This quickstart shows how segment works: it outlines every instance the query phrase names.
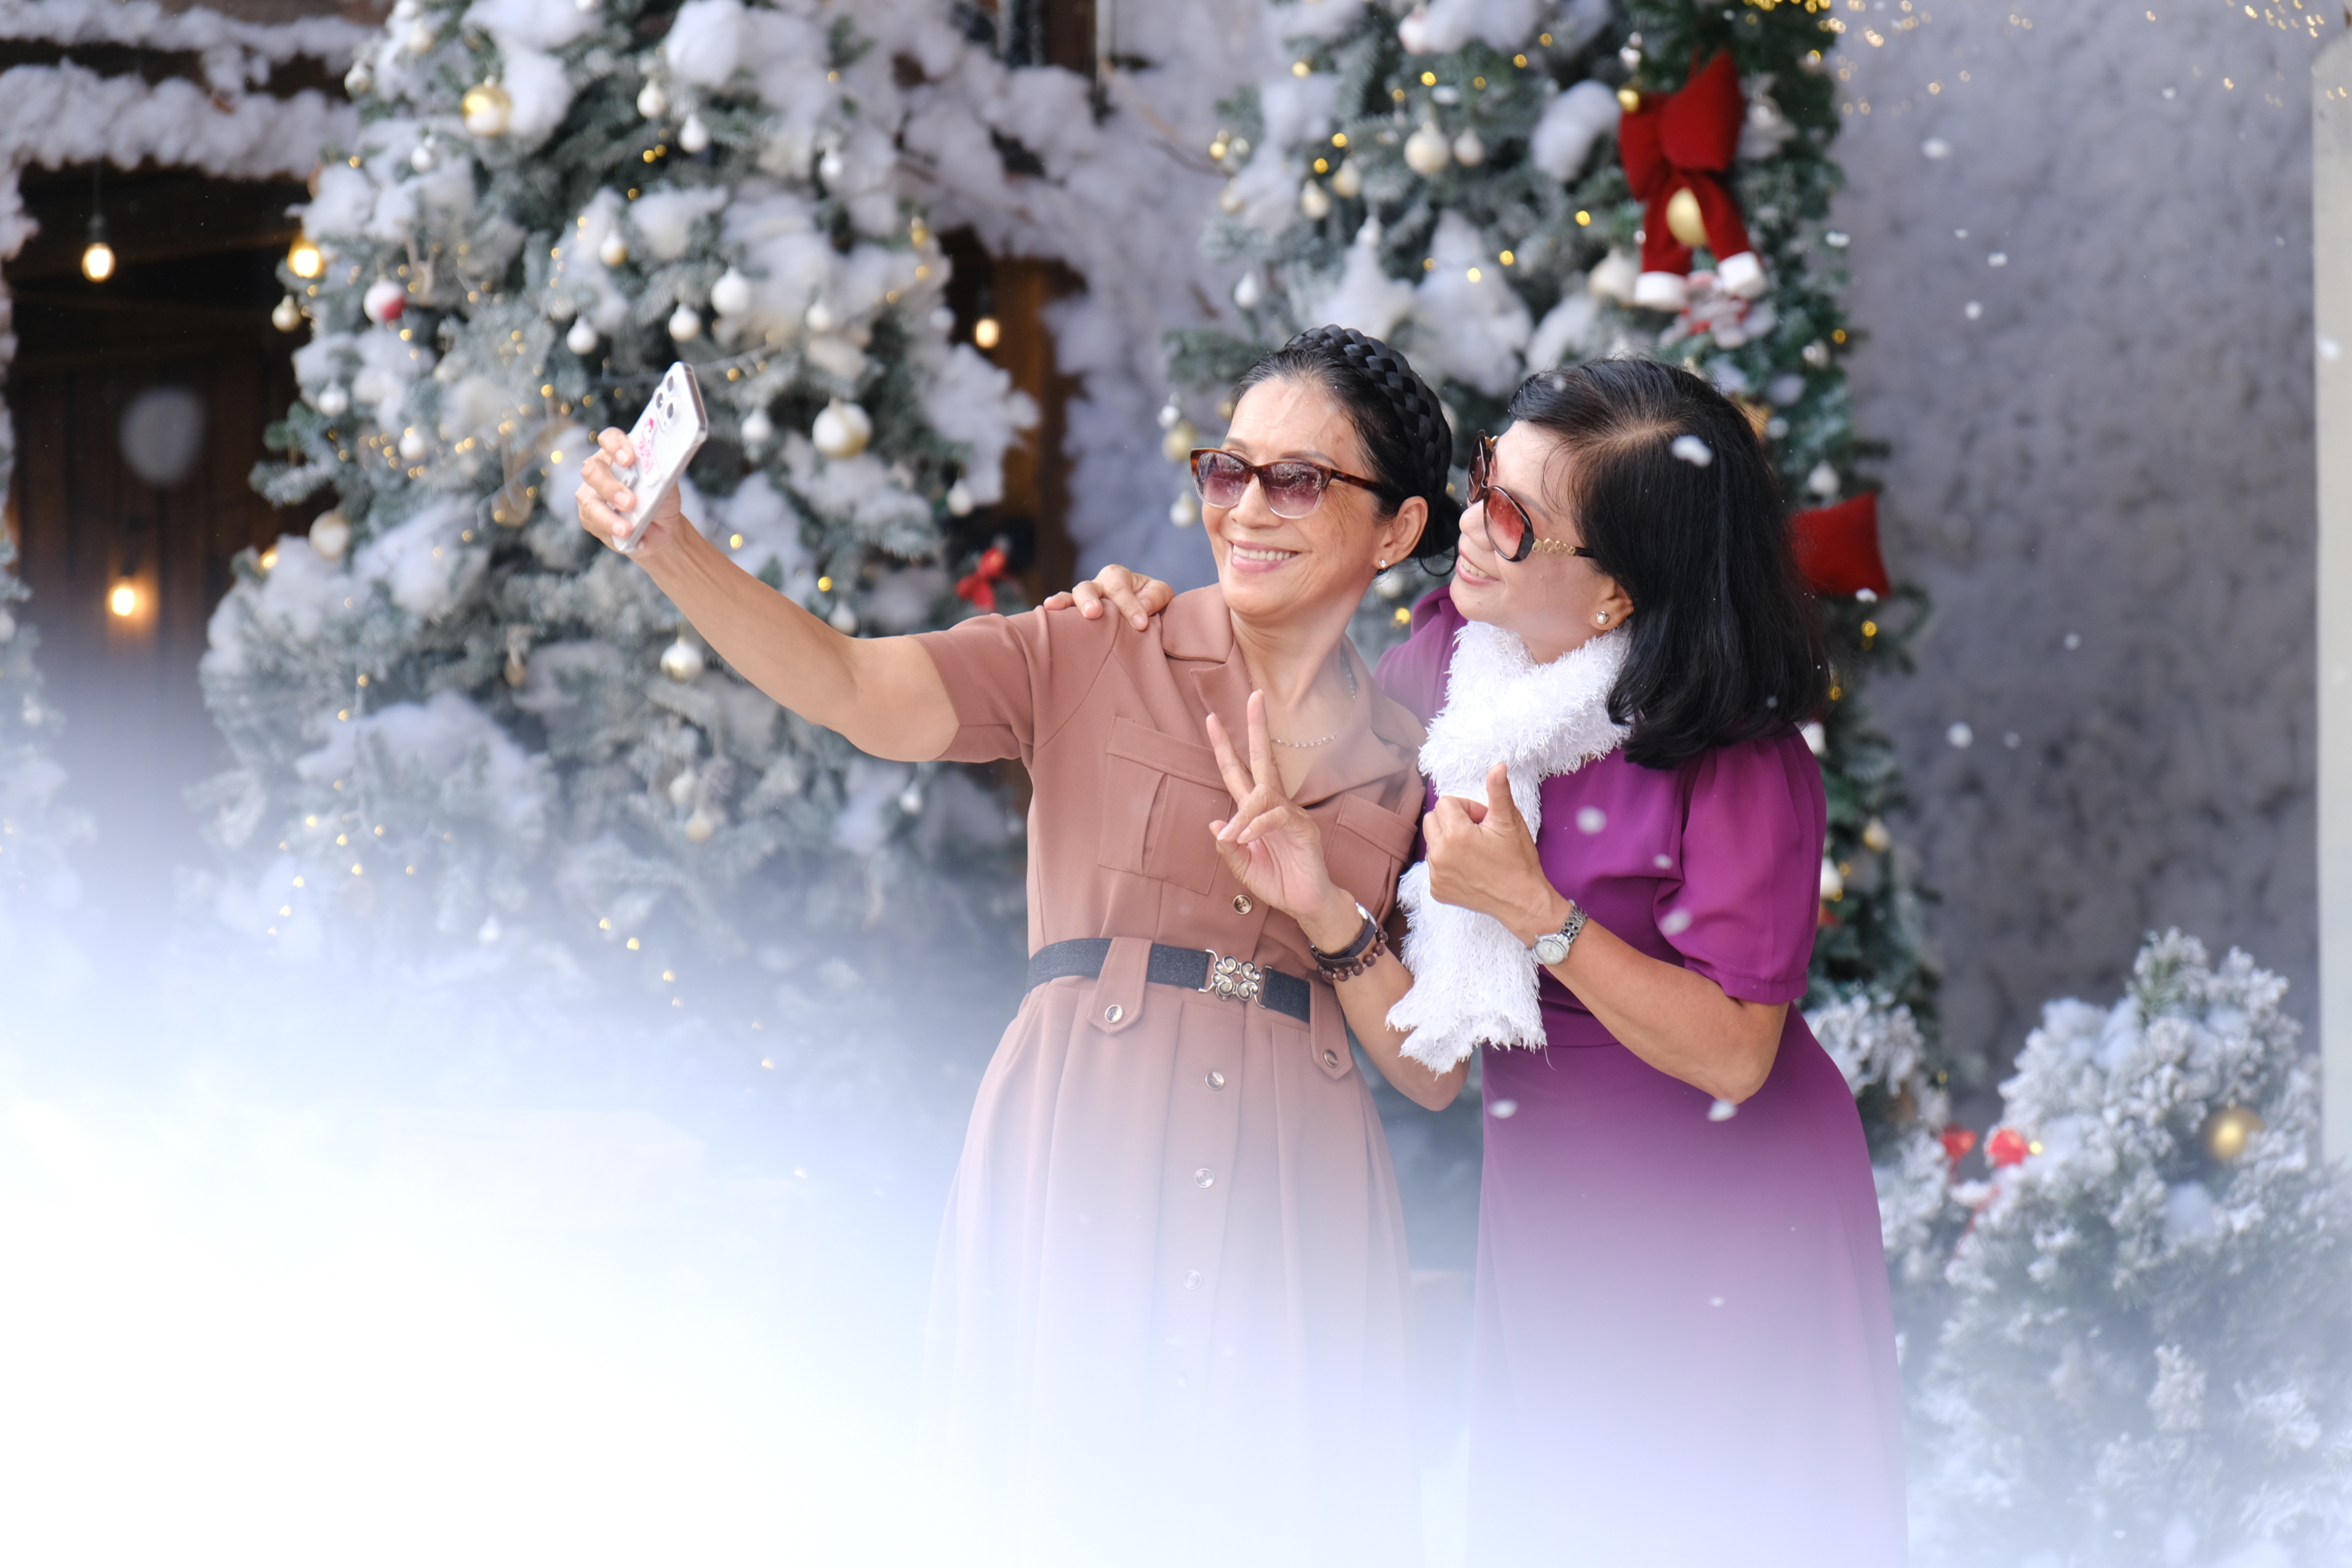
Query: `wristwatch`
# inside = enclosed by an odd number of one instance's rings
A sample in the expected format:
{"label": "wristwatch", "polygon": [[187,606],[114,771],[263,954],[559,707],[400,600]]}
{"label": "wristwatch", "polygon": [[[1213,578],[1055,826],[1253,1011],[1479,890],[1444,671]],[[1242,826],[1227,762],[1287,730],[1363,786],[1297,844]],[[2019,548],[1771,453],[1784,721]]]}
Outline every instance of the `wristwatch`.
{"label": "wristwatch", "polygon": [[1569,915],[1558,931],[1545,934],[1535,942],[1531,950],[1540,963],[1546,966],[1557,965],[1566,960],[1575,941],[1588,921],[1587,913],[1570,900]]}

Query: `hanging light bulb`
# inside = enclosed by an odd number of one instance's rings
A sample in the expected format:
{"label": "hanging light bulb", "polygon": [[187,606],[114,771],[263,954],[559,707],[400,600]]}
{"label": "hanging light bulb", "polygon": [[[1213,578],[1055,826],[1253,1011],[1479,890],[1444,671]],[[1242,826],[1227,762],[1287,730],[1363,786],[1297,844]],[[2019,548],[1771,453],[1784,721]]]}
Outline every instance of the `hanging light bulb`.
{"label": "hanging light bulb", "polygon": [[324,269],[324,258],[320,247],[305,234],[297,237],[289,248],[287,258],[288,267],[297,277],[308,280],[319,278]]}
{"label": "hanging light bulb", "polygon": [[115,253],[107,241],[106,227],[102,215],[94,214],[89,222],[88,243],[81,257],[80,265],[84,276],[92,282],[102,283],[111,277],[116,269],[117,260]]}
{"label": "hanging light bulb", "polygon": [[137,613],[139,606],[139,595],[136,588],[128,578],[116,583],[109,596],[109,609],[118,618],[130,618]]}
{"label": "hanging light bulb", "polygon": [[981,317],[974,324],[972,336],[975,345],[983,350],[991,350],[996,347],[1001,340],[1002,331],[999,320],[992,315]]}

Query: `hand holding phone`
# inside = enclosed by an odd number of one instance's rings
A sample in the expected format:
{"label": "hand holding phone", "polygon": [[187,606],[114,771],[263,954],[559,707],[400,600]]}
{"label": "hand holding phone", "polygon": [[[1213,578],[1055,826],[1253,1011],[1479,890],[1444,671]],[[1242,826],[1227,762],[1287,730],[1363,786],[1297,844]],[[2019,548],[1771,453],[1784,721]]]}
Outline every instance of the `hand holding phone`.
{"label": "hand holding phone", "polygon": [[692,367],[680,361],[671,366],[627,437],[635,460],[625,481],[635,504],[621,515],[625,530],[611,542],[623,554],[634,552],[656,508],[709,437],[708,417]]}

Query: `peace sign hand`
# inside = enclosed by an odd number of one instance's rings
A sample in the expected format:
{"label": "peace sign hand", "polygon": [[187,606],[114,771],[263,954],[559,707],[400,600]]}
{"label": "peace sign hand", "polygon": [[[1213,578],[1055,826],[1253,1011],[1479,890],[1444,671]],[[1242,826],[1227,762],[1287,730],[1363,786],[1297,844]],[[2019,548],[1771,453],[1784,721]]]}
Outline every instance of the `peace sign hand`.
{"label": "peace sign hand", "polygon": [[1352,897],[1330,881],[1316,822],[1286,795],[1273,751],[1261,693],[1252,692],[1247,708],[1249,758],[1246,764],[1237,756],[1218,718],[1213,712],[1206,720],[1207,733],[1235,809],[1231,818],[1210,824],[1219,855],[1250,894],[1297,921],[1311,944],[1324,952],[1339,952],[1354,940],[1362,925]]}

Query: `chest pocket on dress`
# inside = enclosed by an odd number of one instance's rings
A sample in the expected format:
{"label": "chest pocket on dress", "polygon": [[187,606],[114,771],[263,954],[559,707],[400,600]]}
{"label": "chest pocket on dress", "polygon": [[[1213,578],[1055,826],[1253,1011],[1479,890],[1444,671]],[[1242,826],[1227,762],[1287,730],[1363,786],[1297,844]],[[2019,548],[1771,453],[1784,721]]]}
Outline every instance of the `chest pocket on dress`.
{"label": "chest pocket on dress", "polygon": [[1342,795],[1322,835],[1327,866],[1333,881],[1356,898],[1376,919],[1384,921],[1393,900],[1398,876],[1411,847],[1418,826],[1417,795],[1403,813],[1386,809],[1360,795]]}
{"label": "chest pocket on dress", "polygon": [[1208,823],[1229,816],[1234,804],[1221,779],[1213,752],[1205,745],[1191,743],[1123,718],[1114,723],[1104,763],[1099,862],[1107,868],[1166,880],[1204,894],[1211,892],[1223,868],[1213,846]]}

